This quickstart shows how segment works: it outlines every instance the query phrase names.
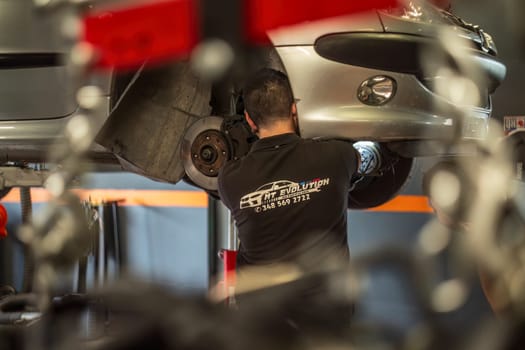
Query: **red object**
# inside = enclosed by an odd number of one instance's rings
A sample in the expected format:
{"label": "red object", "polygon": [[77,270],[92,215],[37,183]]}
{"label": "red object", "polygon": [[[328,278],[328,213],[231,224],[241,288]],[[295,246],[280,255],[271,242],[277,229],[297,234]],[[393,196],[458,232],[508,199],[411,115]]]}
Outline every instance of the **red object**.
{"label": "red object", "polygon": [[84,41],[92,45],[98,54],[98,58],[95,65],[100,68],[132,69],[140,66],[147,60],[149,64],[162,63],[169,60],[187,57],[198,41],[197,6],[195,0],[170,0],[138,6],[90,14],[83,19],[84,29]]}
{"label": "red object", "polygon": [[274,29],[278,27],[291,25],[303,22],[338,16],[391,7],[400,5],[398,0],[289,0],[246,0],[245,14],[248,39],[255,43],[267,43],[267,38],[265,34],[268,30]]}
{"label": "red object", "polygon": [[4,238],[7,237],[7,232],[6,227],[8,219],[8,215],[6,210],[4,206],[1,203],[0,206],[0,238]]}
{"label": "red object", "polygon": [[235,286],[236,280],[236,263],[237,251],[224,249],[222,252],[222,255],[224,263],[224,278],[225,286],[228,290],[229,287]]}
{"label": "red object", "polygon": [[227,306],[233,307],[236,303],[235,298],[236,272],[236,263],[237,251],[225,249],[221,249],[219,253],[219,257],[223,260],[223,280],[218,283],[219,288],[223,289],[221,292]]}
{"label": "red object", "polygon": [[[90,14],[83,19],[84,29],[84,41],[93,46],[99,56],[94,66],[100,68],[131,69],[141,66],[147,59],[148,64],[162,63],[170,60],[183,58],[188,56],[199,40],[198,0],[165,0],[157,2],[139,5]],[[399,5],[397,0],[244,0],[244,15],[247,38],[252,44],[267,44],[266,32],[274,28],[341,15],[350,14]]]}

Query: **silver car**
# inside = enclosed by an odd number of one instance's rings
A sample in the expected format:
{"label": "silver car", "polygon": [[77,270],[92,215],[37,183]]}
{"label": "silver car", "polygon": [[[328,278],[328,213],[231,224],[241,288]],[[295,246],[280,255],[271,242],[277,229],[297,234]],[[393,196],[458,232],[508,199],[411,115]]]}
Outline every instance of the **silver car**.
{"label": "silver car", "polygon": [[[431,5],[417,6],[410,4],[403,8],[348,17],[339,17],[278,29],[267,33],[274,46],[258,51],[255,67],[271,67],[287,72],[297,103],[301,136],[345,139],[356,143],[366,166],[349,195],[350,208],[365,208],[380,205],[394,196],[409,177],[413,157],[449,152],[443,145],[458,137],[466,142],[484,137],[492,108],[490,96],[503,80],[506,72],[505,66],[496,59],[496,49],[492,38],[477,27]],[[184,179],[214,194],[217,189],[217,172],[228,159],[242,157],[255,139],[242,119],[242,78],[227,85],[212,85],[195,73],[190,62],[185,61],[147,70],[116,75],[109,72],[92,78],[94,84],[100,86],[105,97],[105,123],[98,131],[90,158],[97,163],[117,163],[124,169],[161,181],[174,183]],[[59,22],[33,12],[31,0],[0,2],[0,128],[0,155],[4,163],[14,166],[29,162],[41,162],[45,160],[47,146],[61,135],[64,125],[78,110],[68,69],[56,58],[64,49],[56,38],[61,36]],[[459,99],[442,87],[467,81],[476,93],[476,99]],[[17,186],[16,182],[3,181],[10,186]]]}

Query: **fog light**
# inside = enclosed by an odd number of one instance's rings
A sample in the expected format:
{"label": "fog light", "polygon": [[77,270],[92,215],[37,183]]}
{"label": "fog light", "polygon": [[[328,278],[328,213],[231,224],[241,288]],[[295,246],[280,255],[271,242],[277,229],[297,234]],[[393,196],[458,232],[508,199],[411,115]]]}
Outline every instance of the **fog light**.
{"label": "fog light", "polygon": [[395,95],[397,87],[396,81],[392,78],[385,76],[376,76],[362,82],[358,89],[358,97],[361,102],[368,105],[377,106],[385,104],[392,99]]}

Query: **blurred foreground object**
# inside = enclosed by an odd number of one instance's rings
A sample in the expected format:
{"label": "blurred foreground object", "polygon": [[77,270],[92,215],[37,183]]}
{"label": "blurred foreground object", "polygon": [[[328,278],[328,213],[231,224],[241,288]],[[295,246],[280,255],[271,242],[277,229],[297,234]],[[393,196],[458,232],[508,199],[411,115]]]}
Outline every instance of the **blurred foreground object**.
{"label": "blurred foreground object", "polygon": [[96,49],[98,57],[97,66],[108,68],[128,69],[140,67],[147,60],[149,64],[162,63],[176,59],[187,57],[197,43],[199,31],[197,13],[197,3],[193,0],[171,0],[124,7],[113,11],[91,14],[84,18],[84,40]]}
{"label": "blurred foreground object", "polygon": [[[171,0],[135,4],[126,8],[122,3],[113,10],[105,10],[91,14],[84,18],[85,41],[94,47],[98,55],[97,65],[106,68],[126,69],[139,67],[146,61],[151,64],[187,57],[200,39],[202,20],[199,16],[198,3],[194,0]],[[368,1],[330,0],[326,1],[320,7],[317,0],[295,0],[284,3],[278,0],[246,0],[235,4],[244,7],[244,13],[237,20],[244,24],[245,39],[248,44],[268,44],[267,31],[281,27],[338,16],[368,11],[397,5],[397,0],[372,0]],[[223,9],[224,20],[229,20],[227,13],[236,9]],[[295,11],[288,11],[291,7]]]}
{"label": "blurred foreground object", "polygon": [[466,262],[470,259],[475,262],[483,290],[493,310],[501,317],[516,321],[525,318],[525,285],[523,277],[525,273],[525,262],[522,257],[525,252],[525,205],[523,201],[525,190],[523,179],[523,165],[525,161],[525,130],[517,130],[504,137],[499,136],[496,141],[482,146],[484,152],[474,157],[452,159],[437,164],[425,174],[423,186],[428,194],[440,222],[445,225],[454,239],[464,241],[453,251],[463,255]]}
{"label": "blurred foreground object", "polygon": [[7,237],[8,233],[7,232],[6,227],[8,220],[8,215],[7,211],[3,205],[1,203],[0,206],[0,239]]}

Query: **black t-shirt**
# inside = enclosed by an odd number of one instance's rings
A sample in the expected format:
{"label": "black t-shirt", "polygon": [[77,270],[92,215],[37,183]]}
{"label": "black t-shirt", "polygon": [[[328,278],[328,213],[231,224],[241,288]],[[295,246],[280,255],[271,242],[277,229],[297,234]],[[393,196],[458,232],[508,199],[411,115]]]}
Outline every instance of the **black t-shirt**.
{"label": "black t-shirt", "polygon": [[[239,264],[266,264],[285,261],[293,261],[305,253],[311,252],[321,262],[325,255],[341,254],[348,260],[347,229],[347,199],[351,178],[357,169],[357,153],[351,143],[337,140],[302,140],[298,135],[290,133],[264,138],[256,141],[247,155],[239,160],[227,162],[218,175],[219,193],[223,202],[231,211],[239,231],[240,247],[238,257]],[[321,247],[322,255],[315,250]]]}

